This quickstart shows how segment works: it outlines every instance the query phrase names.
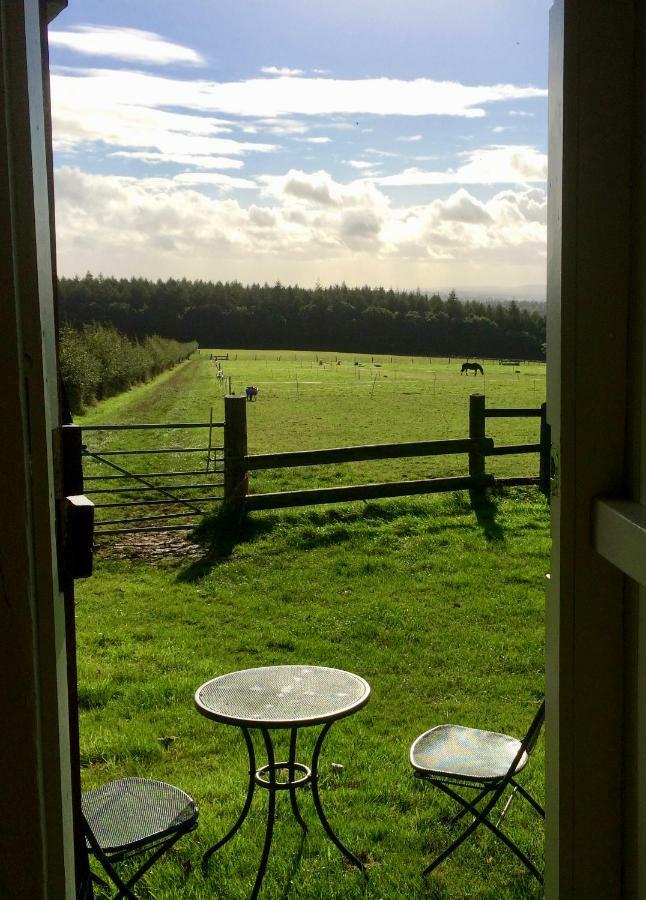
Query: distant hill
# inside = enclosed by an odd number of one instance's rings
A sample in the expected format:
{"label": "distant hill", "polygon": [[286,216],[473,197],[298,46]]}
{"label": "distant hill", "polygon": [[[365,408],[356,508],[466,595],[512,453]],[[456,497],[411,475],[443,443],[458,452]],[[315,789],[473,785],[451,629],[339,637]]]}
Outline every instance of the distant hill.
{"label": "distant hill", "polygon": [[445,298],[451,290],[455,290],[460,300],[465,301],[474,301],[486,303],[507,303],[514,301],[520,304],[528,303],[545,305],[546,299],[546,285],[522,285],[510,287],[479,286],[459,287],[461,286],[427,289],[423,292],[430,296],[434,293],[438,293]]}

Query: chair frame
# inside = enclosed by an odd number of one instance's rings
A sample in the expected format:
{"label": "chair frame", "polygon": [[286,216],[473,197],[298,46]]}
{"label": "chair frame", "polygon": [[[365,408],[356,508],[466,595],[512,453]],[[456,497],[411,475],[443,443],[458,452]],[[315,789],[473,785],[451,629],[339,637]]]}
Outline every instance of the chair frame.
{"label": "chair frame", "polygon": [[[83,829],[88,845],[88,853],[92,853],[97,859],[118,890],[114,896],[114,900],[124,897],[130,900],[138,900],[131,889],[167,851],[184,836],[196,829],[199,815],[199,811],[196,805],[193,816],[178,826],[163,833],[124,846],[107,852],[102,849],[84,813],[81,814]],[[127,881],[123,881],[113,864],[150,851],[154,851]],[[107,882],[93,872],[91,876],[93,881],[105,887],[109,887]]]}
{"label": "chair frame", "polygon": [[[543,875],[519,847],[499,827],[517,793],[521,795],[544,820],[545,816],[544,808],[517,782],[515,777],[524,755],[530,756],[538,740],[545,719],[545,701],[543,700],[508,770],[502,777],[489,780],[463,777],[416,769],[415,776],[432,784],[463,807],[450,821],[452,825],[469,812],[473,818],[467,828],[423,870],[423,876],[427,876],[453,853],[480,825],[484,825],[512,851],[539,883],[543,885]],[[512,790],[495,825],[488,817],[509,786]],[[476,796],[471,801],[458,792],[455,787],[479,790]],[[481,801],[486,801],[482,807],[478,808]],[[411,747],[411,763],[413,764]]]}

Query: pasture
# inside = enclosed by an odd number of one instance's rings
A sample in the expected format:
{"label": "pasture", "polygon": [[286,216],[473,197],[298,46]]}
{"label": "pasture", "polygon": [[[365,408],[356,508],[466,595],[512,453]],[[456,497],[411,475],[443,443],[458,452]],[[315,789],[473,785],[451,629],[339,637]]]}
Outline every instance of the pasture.
{"label": "pasture", "polygon": [[[483,361],[484,375],[460,374],[461,359],[377,356],[287,351],[203,351],[188,364],[162,376],[163,392],[147,392],[145,387],[102,403],[77,422],[88,424],[110,421],[207,421],[212,407],[215,421],[223,419],[223,398],[231,382],[232,391],[243,396],[247,385],[259,387],[258,401],[247,404],[249,453],[312,449],[359,444],[468,437],[468,394],[485,392],[488,406],[539,406],[545,398],[545,368],[543,364],[500,365],[497,361]],[[256,492],[378,481],[467,474],[467,459],[463,455],[416,459],[385,460],[259,472],[251,475],[250,488]],[[487,434],[498,443],[528,443],[538,440],[538,420],[494,420],[487,421]],[[498,475],[532,475],[538,473],[538,455],[489,458],[486,470]],[[161,438],[157,434],[125,436],[101,433],[91,443],[102,448],[137,446],[153,448]],[[211,353],[228,353],[230,359],[219,361],[226,378],[216,379],[216,363],[209,360]],[[190,446],[195,436],[173,434],[172,441]],[[154,469],[159,463],[143,459],[140,465]]]}
{"label": "pasture", "polygon": [[[369,862],[369,881],[347,866],[322,832],[305,796],[300,804],[311,829],[303,847],[286,798],[278,796],[275,840],[261,897],[269,898],[517,898],[541,896],[537,885],[501,844],[481,832],[424,882],[420,869],[456,832],[446,824],[447,801],[412,777],[407,758],[409,743],[426,727],[450,721],[522,735],[543,689],[543,596],[549,545],[546,502],[536,489],[506,491],[475,511],[466,493],[254,514],[236,534],[226,533],[213,516],[192,538],[105,540],[97,556],[95,577],[76,586],[83,784],[85,789],[126,774],[157,778],[179,785],[194,796],[202,809],[199,828],[145,877],[152,896],[160,898],[247,898],[260,857],[267,797],[262,793],[239,835],[212,859],[208,875],[200,872],[199,857],[234,821],[244,800],[246,756],[239,731],[203,720],[193,709],[194,688],[212,676],[248,666],[301,662],[351,669],[369,680],[373,694],[367,708],[333,727],[323,752],[321,792],[330,820],[348,846]],[[221,364],[236,393],[257,384],[258,400],[247,404],[250,453],[396,441],[466,437],[469,393],[486,390],[488,406],[538,406],[545,396],[543,365],[504,366],[482,360],[486,377],[458,374],[463,360],[375,357],[283,351],[231,351]],[[202,354],[153,381],[96,406],[78,423],[192,421],[221,417],[224,389],[206,350]],[[250,486],[257,491],[465,473],[465,456],[358,463],[252,473]],[[520,802],[512,806],[507,826],[532,857],[542,857],[542,831]],[[536,440],[536,420],[490,420],[488,433],[502,444]],[[535,474],[538,463],[534,456],[488,459],[488,470],[503,474]],[[534,794],[542,796],[542,743],[527,776]],[[121,433],[119,447],[160,440],[144,433]],[[116,435],[97,433],[102,446],[114,446]]]}

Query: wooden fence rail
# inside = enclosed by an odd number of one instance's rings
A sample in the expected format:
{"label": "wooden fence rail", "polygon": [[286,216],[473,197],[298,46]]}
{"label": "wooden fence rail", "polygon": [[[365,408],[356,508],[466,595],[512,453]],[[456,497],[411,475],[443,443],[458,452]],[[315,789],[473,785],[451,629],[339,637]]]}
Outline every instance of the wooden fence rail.
{"label": "wooden fence rail", "polygon": [[[484,395],[470,396],[469,415],[469,438],[463,439],[380,444],[263,454],[247,454],[246,401],[244,397],[232,395],[225,397],[224,482],[224,503],[231,513],[241,516],[247,511],[415,495],[461,490],[481,492],[494,485],[537,485],[547,494],[549,487],[549,432],[546,422],[545,404],[540,408],[487,408]],[[371,460],[445,455],[468,454],[469,476],[449,477],[254,494],[248,492],[249,472],[276,468],[308,466]],[[485,435],[486,418],[536,417],[540,419],[539,443],[512,444],[496,447],[493,440]],[[486,472],[487,456],[517,455],[537,452],[540,456],[539,476],[520,476],[497,478]]]}
{"label": "wooden fence rail", "polygon": [[355,446],[338,448],[265,454],[247,455],[244,461],[248,471],[276,468],[306,466],[348,462],[412,457],[462,454],[476,449],[483,453],[491,453],[494,449],[494,441],[488,437],[477,440],[465,439],[409,442]]}
{"label": "wooden fence rail", "polygon": [[[485,418],[512,418],[535,417],[541,417],[541,408],[489,408],[484,411]],[[475,396],[482,396],[480,395],[472,395]]]}
{"label": "wooden fence rail", "polygon": [[425,494],[472,489],[476,488],[481,489],[494,486],[494,477],[485,475],[477,479],[469,476],[449,477],[409,481],[389,482],[327,488],[312,489],[248,495],[245,500],[245,509],[249,511],[331,503]]}

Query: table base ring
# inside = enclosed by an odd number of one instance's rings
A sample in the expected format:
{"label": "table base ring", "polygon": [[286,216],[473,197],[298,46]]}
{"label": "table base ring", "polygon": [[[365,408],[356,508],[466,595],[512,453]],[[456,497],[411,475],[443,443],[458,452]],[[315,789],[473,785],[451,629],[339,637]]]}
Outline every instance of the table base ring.
{"label": "table base ring", "polygon": [[[255,784],[272,791],[285,790],[291,790],[303,787],[311,783],[313,777],[311,769],[307,766],[303,764],[295,762],[284,761],[266,765],[258,769],[254,774]],[[290,773],[290,781],[279,781],[275,780],[276,772],[286,770]],[[296,771],[303,773],[303,777],[299,778],[292,778],[291,773]],[[262,777],[269,773],[271,778]]]}

